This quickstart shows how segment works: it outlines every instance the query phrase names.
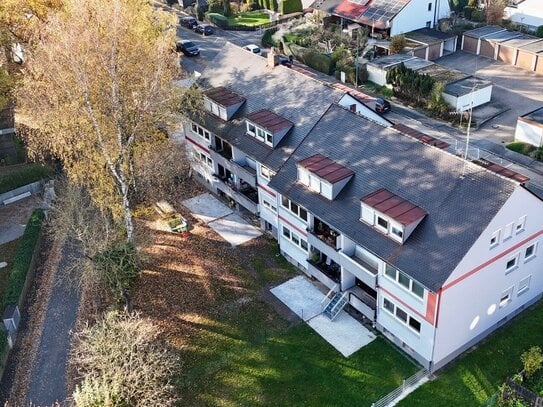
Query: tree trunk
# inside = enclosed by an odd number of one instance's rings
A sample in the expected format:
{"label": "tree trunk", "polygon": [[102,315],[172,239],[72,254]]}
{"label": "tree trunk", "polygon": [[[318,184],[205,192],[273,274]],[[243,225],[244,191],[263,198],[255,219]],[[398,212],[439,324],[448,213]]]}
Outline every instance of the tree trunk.
{"label": "tree trunk", "polygon": [[134,231],[133,225],[132,214],[130,207],[130,204],[128,196],[129,190],[129,186],[125,176],[124,171],[121,166],[118,171],[119,173],[119,181],[122,195],[123,203],[124,216],[127,239],[127,242],[134,243],[133,231]]}

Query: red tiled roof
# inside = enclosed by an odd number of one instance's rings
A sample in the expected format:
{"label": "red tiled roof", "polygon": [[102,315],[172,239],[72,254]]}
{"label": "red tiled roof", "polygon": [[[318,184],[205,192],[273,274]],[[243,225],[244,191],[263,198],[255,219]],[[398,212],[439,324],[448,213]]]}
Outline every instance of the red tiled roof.
{"label": "red tiled roof", "polygon": [[246,99],[242,96],[224,87],[217,87],[204,92],[204,95],[211,99],[215,102],[222,106],[227,107],[235,105],[244,102]]}
{"label": "red tiled roof", "polygon": [[352,2],[348,0],[344,0],[334,11],[334,12],[344,17],[354,20],[360,16],[367,8],[366,5],[362,5]]}
{"label": "red tiled roof", "polygon": [[492,162],[485,159],[479,159],[474,162],[489,170],[504,177],[512,179],[520,183],[528,182],[530,178],[524,175]]}
{"label": "red tiled roof", "polygon": [[403,124],[399,123],[392,126],[395,129],[403,133],[415,138],[424,143],[443,149],[449,147],[449,144],[441,140],[435,138]]}
{"label": "red tiled roof", "polygon": [[427,213],[425,210],[398,196],[385,189],[384,187],[362,198],[361,201],[367,205],[386,215],[405,226],[413,223],[418,220],[422,219]]}
{"label": "red tiled roof", "polygon": [[268,110],[262,110],[252,113],[247,116],[247,119],[259,126],[274,133],[281,130],[292,127],[294,123]]}
{"label": "red tiled roof", "polygon": [[315,155],[310,157],[299,162],[299,165],[305,168],[309,171],[331,183],[335,183],[350,176],[354,175],[354,172],[348,168],[339,164],[332,160],[320,154]]}

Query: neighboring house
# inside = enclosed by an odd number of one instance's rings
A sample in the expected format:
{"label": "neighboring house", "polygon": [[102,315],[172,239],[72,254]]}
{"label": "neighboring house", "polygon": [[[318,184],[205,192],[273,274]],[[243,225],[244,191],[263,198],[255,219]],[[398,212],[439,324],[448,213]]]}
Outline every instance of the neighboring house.
{"label": "neighboring house", "polygon": [[498,26],[485,26],[473,30],[467,31],[463,34],[461,47],[464,51],[502,61],[520,68],[540,74],[543,74],[543,39],[525,34],[515,31],[510,31]]}
{"label": "neighboring house", "polygon": [[457,42],[458,36],[453,34],[443,32],[428,28],[422,28],[405,34],[406,43],[406,47],[411,55],[430,61],[436,60],[441,57],[455,52],[457,47]]}
{"label": "neighboring house", "polygon": [[543,8],[540,0],[513,0],[509,6],[504,9],[504,18],[533,31],[535,31],[539,26],[543,26]]}
{"label": "neighboring house", "polygon": [[543,147],[543,106],[522,116],[518,117],[515,134],[515,140],[531,144],[537,147]]}
{"label": "neighboring house", "polygon": [[543,288],[542,259],[538,247],[543,231],[542,202],[525,188],[526,177],[488,162],[477,165],[454,155],[453,147],[402,125],[388,126],[365,117],[357,104],[363,102],[345,92],[227,44],[205,71],[199,84],[203,89],[206,112],[192,117],[185,129],[187,148],[194,159],[193,167],[202,183],[242,211],[258,216],[262,227],[278,240],[282,254],[302,271],[348,299],[348,303],[367,318],[387,337],[427,368],[435,371],[541,297]]}
{"label": "neighboring house", "polygon": [[448,0],[359,0],[355,1],[347,0],[343,0],[331,13],[346,20],[355,22],[363,25],[367,27],[373,32],[379,32],[386,36],[392,36],[409,32],[421,28],[436,28],[440,19],[449,17],[450,11]]}

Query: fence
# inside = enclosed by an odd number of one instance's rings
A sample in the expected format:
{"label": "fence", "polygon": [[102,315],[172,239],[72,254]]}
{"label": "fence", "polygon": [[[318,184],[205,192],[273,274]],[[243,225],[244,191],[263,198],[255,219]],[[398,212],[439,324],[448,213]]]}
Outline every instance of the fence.
{"label": "fence", "polygon": [[282,24],[295,18],[301,18],[304,14],[300,12],[298,13],[292,13],[279,18],[277,20],[269,22],[264,24],[251,26],[245,25],[230,25],[227,23],[221,23],[218,21],[214,21],[206,17],[209,21],[215,24],[220,28],[224,30],[233,31],[263,31],[268,29]]}
{"label": "fence", "polygon": [[407,389],[412,386],[413,386],[421,380],[429,375],[429,373],[426,369],[422,369],[410,377],[404,380],[403,381],[402,385],[397,388],[376,402],[372,403],[371,407],[383,407],[387,406],[395,400]]}
{"label": "fence", "polygon": [[543,407],[543,398],[521,385],[508,378],[506,381],[506,383],[512,390],[515,395],[528,402],[535,407]]}

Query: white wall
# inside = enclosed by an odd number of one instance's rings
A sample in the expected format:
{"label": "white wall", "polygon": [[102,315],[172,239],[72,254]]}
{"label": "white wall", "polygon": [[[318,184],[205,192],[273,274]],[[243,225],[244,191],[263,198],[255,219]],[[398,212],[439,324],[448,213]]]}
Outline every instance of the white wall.
{"label": "white wall", "polygon": [[443,92],[443,97],[446,102],[457,111],[464,111],[469,110],[473,102],[473,107],[476,107],[486,103],[490,102],[491,98],[492,90],[492,84],[484,88],[478,89],[474,92],[458,97]]}
{"label": "white wall", "polygon": [[525,122],[519,119],[517,123],[515,134],[515,140],[520,141],[531,144],[538,147],[543,146],[543,125],[537,125]]}
{"label": "white wall", "polygon": [[388,127],[392,124],[373,110],[350,95],[346,93],[339,102],[339,106],[340,105],[350,111],[350,105],[356,105],[356,113],[362,116],[372,120],[382,125]]}
{"label": "white wall", "polygon": [[386,84],[386,74],[387,72],[383,69],[373,66],[370,64],[367,65],[368,79],[378,85],[383,86]]}
{"label": "white wall", "polygon": [[532,26],[534,28],[543,25],[543,9],[542,5],[541,0],[526,0],[515,7],[506,7],[504,14],[504,18],[510,18],[514,22],[520,24]]}
{"label": "white wall", "polygon": [[[417,29],[426,27],[427,21],[430,21],[430,27],[434,28],[434,15],[435,17],[435,24],[441,18],[447,18],[450,14],[450,10],[448,0],[411,0],[394,18],[392,22],[391,32],[391,36],[409,32]],[[428,12],[428,4],[432,2],[431,10]]]}
{"label": "white wall", "polygon": [[[462,260],[453,272],[443,287],[440,302],[435,346],[434,361],[438,362],[488,330],[494,329],[499,321],[533,299],[543,291],[543,240],[542,236],[543,226],[543,202],[519,186]],[[512,301],[503,308],[498,307],[502,292],[510,287],[514,287]],[[517,297],[519,281],[529,275],[531,276],[530,290]],[[524,258],[525,248],[538,241],[536,257],[525,263]],[[519,258],[518,268],[506,274],[506,264],[509,259],[518,254]],[[515,232],[515,226],[523,215],[526,215],[525,229],[518,233]],[[500,229],[499,244],[491,249],[490,238]],[[506,225],[514,222],[512,236],[504,241]]]}
{"label": "white wall", "polygon": [[293,259],[307,269],[307,263],[308,253],[288,240],[283,237],[283,231],[282,226],[284,225],[292,231],[293,231],[302,238],[307,241],[307,233],[306,229],[308,228],[310,216],[308,212],[308,221],[307,223],[294,215],[280,204],[281,200],[279,194],[277,194],[279,203],[278,204],[278,233],[281,250],[288,254]]}

